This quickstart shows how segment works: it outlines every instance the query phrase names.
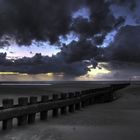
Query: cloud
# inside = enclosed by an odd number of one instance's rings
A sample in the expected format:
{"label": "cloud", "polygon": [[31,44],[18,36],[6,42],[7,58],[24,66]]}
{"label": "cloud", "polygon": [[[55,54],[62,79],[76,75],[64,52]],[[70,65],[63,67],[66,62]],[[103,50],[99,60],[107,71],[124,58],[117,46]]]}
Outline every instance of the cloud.
{"label": "cloud", "polygon": [[137,1],[139,0],[109,0],[112,2],[118,5],[122,6],[126,6],[132,11],[134,11],[135,10],[137,6]]}
{"label": "cloud", "polygon": [[[99,45],[102,44],[105,38],[105,37],[109,32],[123,24],[124,24],[125,20],[125,18],[124,17],[120,17],[116,18],[115,17],[111,11],[110,8],[110,3],[103,0],[85,0],[85,7],[86,5],[89,9],[89,19],[81,17],[77,17],[77,18],[73,20],[71,27],[71,29],[77,33],[80,37],[85,38],[93,38],[91,39],[95,40],[95,44]],[[100,35],[97,39],[97,36],[96,35]]]}
{"label": "cloud", "polygon": [[111,73],[102,75],[97,77],[99,79],[105,79],[112,80],[110,79],[115,80],[113,79],[118,80],[139,80],[140,76],[139,69],[140,71],[140,64],[138,63],[123,62],[117,61],[111,61],[113,62],[106,63],[102,63],[101,66],[111,71]]}
{"label": "cloud", "polygon": [[[68,75],[77,76],[85,75],[89,70],[88,66],[93,65],[94,69],[98,65],[96,61],[95,62],[93,58],[95,58],[100,61],[105,61],[110,63],[112,65],[105,67],[108,69],[117,72],[117,69],[121,71],[122,64],[115,63],[115,61],[121,62],[125,64],[127,63],[125,62],[140,62],[140,44],[138,43],[140,39],[140,26],[128,26],[128,25],[121,28],[115,37],[114,40],[110,46],[102,49],[97,47],[94,44],[92,40],[89,40],[81,39],[78,41],[74,41],[69,44],[70,45],[65,45],[62,47],[60,52],[55,55],[51,57],[47,56],[42,56],[41,54],[37,54],[35,55],[31,58],[25,57],[14,61],[6,59],[6,53],[1,53],[0,56],[0,71],[8,71],[33,74],[43,73],[47,73],[51,72],[56,73],[64,73],[64,75]],[[134,65],[134,69],[138,69]],[[125,68],[130,68],[125,65]],[[89,61],[84,61],[87,60]]]}
{"label": "cloud", "polygon": [[95,69],[97,65],[98,65],[96,60],[93,58],[96,57],[100,54],[100,49],[99,49],[93,44],[91,40],[81,39],[81,40],[72,42],[68,45],[64,45],[61,49],[61,51],[55,55],[51,56],[52,57],[47,56],[43,56],[40,54],[36,54],[32,57],[31,58],[27,57],[19,58],[15,60],[8,60],[6,57],[7,54],[5,53],[3,54],[2,52],[0,55],[0,71],[8,72],[8,71],[24,73],[32,74],[47,73],[63,73],[64,75],[79,76],[84,75],[91,69],[87,68],[92,65]]}
{"label": "cloud", "polygon": [[100,51],[99,50],[96,46],[96,45],[93,44],[91,40],[81,39],[78,41],[74,41],[72,42],[68,45],[64,45],[61,49],[60,53],[57,54],[58,56],[63,58],[67,63],[76,62],[78,61],[89,60],[97,56],[98,56]]}
{"label": "cloud", "polygon": [[[115,18],[111,12],[109,8],[110,4],[104,0],[77,0],[79,1],[71,0],[58,0],[60,1],[54,0],[21,0],[23,1],[15,0],[0,0],[0,38],[5,37],[5,40],[1,40],[2,44],[0,45],[8,44],[9,38],[16,41],[20,45],[30,45],[32,41],[48,41],[53,44],[60,42],[59,37],[67,35],[69,32],[74,31],[82,36],[85,35],[89,37],[93,37],[94,35],[99,33],[104,34],[112,30],[115,26],[120,20]],[[79,18],[73,19],[72,14],[77,10],[82,7],[86,7],[90,10],[90,14],[89,21]]]}
{"label": "cloud", "polygon": [[7,59],[6,60],[6,55],[8,54],[4,53],[0,53],[0,65],[10,65],[11,63],[11,61]]}
{"label": "cloud", "polygon": [[[89,62],[91,61],[85,63],[84,61],[80,61],[69,63],[66,62],[62,57],[56,56],[48,57],[50,56],[42,56],[41,54],[37,54],[32,57],[33,58],[24,57],[20,59],[14,60],[16,61],[8,60],[6,58],[6,54],[0,54],[1,65],[0,66],[0,71],[5,72],[9,72],[9,71],[13,72],[26,73],[31,74],[48,73],[62,73],[65,75],[78,76],[86,74],[89,69],[88,66],[93,64],[93,62]],[[7,61],[9,62],[7,65]]]}
{"label": "cloud", "polygon": [[25,0],[21,1],[17,0],[0,0],[0,36],[7,35],[14,38],[18,44],[30,44],[32,40],[41,41],[39,40],[44,41],[48,40],[52,43],[53,43],[57,42],[60,35],[64,35],[68,33],[69,29],[69,25],[71,20],[71,4],[69,0],[58,0],[60,1],[52,0]]}
{"label": "cloud", "polygon": [[110,60],[124,61],[135,62],[140,62],[140,43],[139,45],[140,38],[139,33],[140,35],[140,26],[131,26],[127,25],[127,26],[122,27],[117,34],[113,42],[110,47],[106,49],[106,54],[107,52],[106,56],[109,57]]}
{"label": "cloud", "polygon": [[[42,41],[48,41],[52,44],[59,43],[61,42],[60,37],[64,37],[71,32],[73,32],[79,37],[79,41],[74,41],[67,45],[63,45],[60,52],[55,55],[51,57],[47,56],[42,56],[41,54],[37,54],[31,58],[25,57],[14,61],[6,59],[6,54],[0,54],[0,71],[9,71],[25,73],[30,73],[34,74],[39,73],[46,73],[51,72],[56,73],[61,72],[68,75],[82,75],[86,74],[89,69],[88,66],[92,64],[94,68],[97,66],[96,58],[99,61],[103,55],[112,62],[112,60],[127,61],[140,61],[139,56],[139,44],[136,42],[139,42],[139,27],[132,27],[128,26],[121,28],[121,29],[115,38],[115,40],[109,48],[105,49],[98,48],[97,46],[102,44],[107,34],[119,27],[125,22],[125,17],[120,17],[116,18],[110,9],[110,5],[113,4],[132,7],[132,3],[127,0],[77,0],[79,1],[71,0],[21,0],[23,1],[15,0],[0,0],[0,45],[4,46],[6,44],[10,43],[9,40],[15,40],[18,45],[30,45],[33,41],[37,42]],[[80,17],[72,18],[73,13],[84,7],[89,8],[89,18]],[[85,60],[89,60],[86,63]]]}

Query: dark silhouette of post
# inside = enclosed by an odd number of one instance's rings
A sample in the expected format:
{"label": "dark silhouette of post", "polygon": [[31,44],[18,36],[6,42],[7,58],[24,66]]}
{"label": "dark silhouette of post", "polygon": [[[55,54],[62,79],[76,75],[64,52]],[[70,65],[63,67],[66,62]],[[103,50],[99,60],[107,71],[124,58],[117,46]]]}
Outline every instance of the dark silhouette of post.
{"label": "dark silhouette of post", "polygon": [[[90,102],[91,98],[87,98],[86,101],[86,106],[89,106],[90,104]],[[90,95],[90,90],[86,90],[85,93],[86,95]]]}
{"label": "dark silhouette of post", "polygon": [[[75,110],[80,110],[81,106],[80,104],[80,100],[79,99],[78,103],[75,104]],[[75,97],[80,99],[80,92],[75,92]]]}
{"label": "dark silhouette of post", "polygon": [[[47,120],[48,112],[48,110],[46,110],[41,112],[40,113],[40,120],[44,120],[42,121]],[[45,96],[41,96],[41,103],[47,103],[49,99],[49,98],[46,94]]]}
{"label": "dark silhouette of post", "polygon": [[95,103],[94,90],[90,89],[89,91],[91,95],[90,101],[90,105],[93,105]]}
{"label": "dark silhouette of post", "polygon": [[[18,122],[18,126],[21,126],[27,124],[28,120],[28,115],[24,115],[22,116],[21,116],[17,118]],[[18,106],[24,106],[28,105],[28,98],[24,97],[20,97],[22,98],[18,98]]]}
{"label": "dark silhouette of post", "polygon": [[[86,104],[86,100],[83,98],[81,100],[81,107],[84,108],[85,108]],[[85,95],[85,91],[81,91],[81,95],[80,93],[81,97]]]}
{"label": "dark silhouette of post", "polygon": [[[57,107],[53,109],[52,116],[54,117],[58,117],[58,108]],[[53,94],[53,100],[55,104],[55,101],[59,100],[58,99],[58,95],[57,94]]]}
{"label": "dark silhouette of post", "polygon": [[[74,105],[73,102],[70,106],[69,104],[69,112],[72,113],[74,112],[75,108],[74,109]],[[74,93],[69,93],[68,96],[69,94],[69,99],[75,98],[74,97]]]}
{"label": "dark silhouette of post", "polygon": [[[66,105],[62,107],[61,108],[61,114],[64,115],[67,113],[67,106]],[[67,94],[63,93],[61,93],[61,100],[66,100],[67,96]]]}
{"label": "dark silhouette of post", "polygon": [[[13,118],[8,118],[10,119],[3,120],[2,125],[2,129],[4,130],[11,129],[13,126]],[[11,107],[13,107],[13,103],[14,103],[13,99],[3,99],[2,103],[3,105],[3,109],[13,108]]]}
{"label": "dark silhouette of post", "polygon": [[[31,124],[35,123],[35,121],[36,113],[32,113],[28,115],[28,123]],[[37,97],[30,97],[30,105],[38,103],[37,102]]]}

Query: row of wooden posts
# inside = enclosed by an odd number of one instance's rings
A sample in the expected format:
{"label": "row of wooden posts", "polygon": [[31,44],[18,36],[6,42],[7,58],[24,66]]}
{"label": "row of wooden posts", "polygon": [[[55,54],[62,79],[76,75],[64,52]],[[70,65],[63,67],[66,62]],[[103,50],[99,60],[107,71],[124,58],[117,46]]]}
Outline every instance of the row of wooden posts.
{"label": "row of wooden posts", "polygon": [[17,118],[17,124],[18,126],[22,126],[26,124],[31,124],[35,123],[36,117],[36,113],[40,113],[40,120],[47,120],[48,115],[48,111],[52,110],[52,116],[57,118],[59,114],[64,115],[68,112],[72,113],[85,107],[89,105],[94,105],[92,104],[98,103],[109,102],[115,100],[117,97],[115,93],[118,90],[124,88],[130,84],[128,83],[124,83],[126,84],[115,84],[108,87],[85,90],[78,92],[71,93],[53,94],[51,100],[48,95],[41,96],[41,102],[40,100],[39,102],[37,97],[30,97],[29,99],[25,97],[22,97],[18,98],[18,104],[14,106],[14,100],[12,99],[3,99],[2,103],[2,107],[0,109],[0,121],[2,121],[2,129],[4,130],[11,129],[13,126],[13,118]]}

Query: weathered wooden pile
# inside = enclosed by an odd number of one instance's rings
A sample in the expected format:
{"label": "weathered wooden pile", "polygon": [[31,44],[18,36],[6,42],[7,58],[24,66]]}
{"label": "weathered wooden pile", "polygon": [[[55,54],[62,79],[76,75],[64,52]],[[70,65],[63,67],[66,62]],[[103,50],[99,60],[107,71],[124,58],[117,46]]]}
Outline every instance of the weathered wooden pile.
{"label": "weathered wooden pile", "polygon": [[28,98],[24,97],[18,98],[18,104],[14,106],[14,100],[12,99],[3,99],[2,103],[2,107],[0,107],[0,121],[2,121],[2,129],[5,130],[11,129],[13,126],[13,119],[17,117],[17,124],[18,126],[22,126],[27,124],[31,124],[35,123],[36,117],[36,113],[40,113],[40,120],[47,120],[48,115],[48,111],[52,110],[52,117],[58,117],[58,115],[64,115],[69,112],[70,113],[72,113],[81,109],[87,106],[92,105],[96,103],[100,103],[109,102],[114,100],[118,98],[115,92],[116,91],[126,87],[131,84],[127,83],[122,83],[124,84],[113,84],[107,87],[92,89],[71,93],[54,94],[51,98],[49,96],[45,95],[41,97],[41,102],[40,100],[39,102],[37,97],[32,97]]}

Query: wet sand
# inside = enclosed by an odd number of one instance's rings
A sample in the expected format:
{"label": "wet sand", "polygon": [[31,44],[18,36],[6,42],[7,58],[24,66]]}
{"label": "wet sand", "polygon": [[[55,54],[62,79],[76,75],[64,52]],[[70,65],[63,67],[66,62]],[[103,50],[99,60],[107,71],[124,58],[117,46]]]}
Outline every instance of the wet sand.
{"label": "wet sand", "polygon": [[140,102],[140,86],[138,85],[134,85],[127,88],[117,92],[123,96],[121,98],[113,102],[101,104],[97,104],[86,108],[73,114],[67,114],[69,115],[59,117],[55,119],[49,118],[49,120],[45,122],[38,121],[36,124],[23,127],[22,128],[16,127],[12,130],[8,132],[0,132],[0,140],[88,140],[92,139],[97,140],[106,140],[104,139],[113,140],[139,140],[140,138]]}

